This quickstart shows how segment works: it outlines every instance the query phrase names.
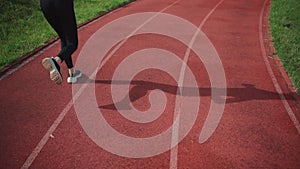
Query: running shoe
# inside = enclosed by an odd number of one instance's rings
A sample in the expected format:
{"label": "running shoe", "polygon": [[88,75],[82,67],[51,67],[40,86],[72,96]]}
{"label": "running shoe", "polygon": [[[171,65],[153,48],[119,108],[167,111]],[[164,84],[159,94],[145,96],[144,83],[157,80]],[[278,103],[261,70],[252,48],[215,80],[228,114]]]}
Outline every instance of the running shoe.
{"label": "running shoe", "polygon": [[67,83],[73,84],[71,83],[76,83],[78,79],[79,78],[83,75],[82,74],[79,70],[76,70],[72,73],[68,73]]}
{"label": "running shoe", "polygon": [[50,72],[50,79],[53,81],[57,84],[61,84],[63,79],[61,74],[60,71],[60,67],[57,62],[56,62],[54,58],[45,58],[42,60],[42,64],[44,68]]}

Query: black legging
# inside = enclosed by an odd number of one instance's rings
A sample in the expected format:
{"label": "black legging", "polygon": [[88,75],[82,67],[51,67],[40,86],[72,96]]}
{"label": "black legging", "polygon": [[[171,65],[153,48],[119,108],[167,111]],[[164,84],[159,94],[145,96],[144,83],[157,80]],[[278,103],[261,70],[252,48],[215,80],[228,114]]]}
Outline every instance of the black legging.
{"label": "black legging", "polygon": [[75,52],[78,46],[78,41],[77,28],[76,19],[75,15],[74,10],[73,0],[40,0],[40,2],[41,8],[45,17],[54,30],[55,30],[60,38],[61,42],[61,50],[57,56],[63,61],[65,61],[66,64],[69,69],[73,68],[73,64],[71,55]]}

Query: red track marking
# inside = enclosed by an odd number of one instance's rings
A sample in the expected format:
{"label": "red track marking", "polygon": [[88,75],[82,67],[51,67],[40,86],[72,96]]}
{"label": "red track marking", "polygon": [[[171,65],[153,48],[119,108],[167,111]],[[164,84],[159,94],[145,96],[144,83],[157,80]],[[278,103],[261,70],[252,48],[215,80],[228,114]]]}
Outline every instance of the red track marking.
{"label": "red track marking", "polygon": [[[262,37],[262,19],[267,1],[242,1],[226,0],[220,5],[221,1],[204,1],[182,0],[169,7],[166,12],[176,15],[188,20],[194,24],[200,26],[215,46],[223,63],[227,78],[227,102],[221,123],[211,138],[203,144],[199,144],[198,138],[207,114],[210,103],[210,85],[207,74],[202,64],[192,51],[187,60],[188,65],[197,76],[201,98],[200,111],[194,127],[183,141],[175,149],[153,157],[142,159],[133,159],[121,157],[110,153],[100,148],[88,138],[78,122],[71,98],[71,86],[64,84],[60,86],[54,86],[47,78],[47,72],[43,72],[40,62],[43,57],[55,54],[59,47],[57,43],[46,49],[32,60],[0,81],[1,92],[0,97],[0,135],[0,168],[18,168],[22,167],[39,168],[300,168],[300,163],[298,159],[300,152],[299,122],[295,116],[299,116],[299,108],[296,107],[288,90],[282,87],[285,83],[273,62],[269,62],[264,47]],[[110,80],[115,68],[122,59],[132,52],[142,48],[155,47],[172,51],[183,59],[186,51],[186,46],[167,37],[145,35],[128,38],[119,48],[112,52],[112,56],[95,75],[97,80],[96,87],[97,99],[100,105],[109,105],[113,102],[109,92],[111,84],[102,79]],[[141,0],[128,6],[103,17],[79,30],[80,46],[75,58],[91,35],[106,24],[122,16],[139,12],[158,11],[174,3],[175,0],[154,1],[148,0]],[[104,113],[116,129],[129,135],[146,137],[157,132],[157,123],[151,123],[140,128],[133,124],[113,115],[117,110],[106,108]],[[167,92],[167,97],[171,103],[174,96],[171,90],[175,84],[168,75],[146,72],[138,75],[134,80],[137,82],[148,79],[144,87],[151,89],[153,85]],[[139,96],[134,105],[142,109],[147,107],[147,91],[142,87],[132,85],[132,96]],[[172,105],[166,108],[164,116],[168,119],[172,119]],[[170,124],[168,120],[160,119],[160,128],[165,128],[164,124]],[[48,138],[51,133],[55,138]]]}

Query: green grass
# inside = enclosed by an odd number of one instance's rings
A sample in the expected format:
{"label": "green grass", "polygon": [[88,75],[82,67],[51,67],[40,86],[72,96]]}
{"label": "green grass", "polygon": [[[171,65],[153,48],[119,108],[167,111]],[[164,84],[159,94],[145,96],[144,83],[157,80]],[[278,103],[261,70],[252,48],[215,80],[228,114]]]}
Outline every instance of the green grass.
{"label": "green grass", "polygon": [[[56,34],[49,25],[44,18],[40,9],[39,0],[0,0],[0,65],[0,69],[1,69],[22,56],[38,47],[42,45],[47,41],[56,36]],[[79,24],[111,9],[120,5],[128,2],[133,0],[74,0],[75,10],[76,15],[77,19],[77,24]]]}
{"label": "green grass", "polygon": [[277,54],[280,58],[287,72],[291,78],[295,87],[296,87],[298,94],[300,91],[300,0],[272,0],[272,4],[270,18],[271,30],[273,41]]}

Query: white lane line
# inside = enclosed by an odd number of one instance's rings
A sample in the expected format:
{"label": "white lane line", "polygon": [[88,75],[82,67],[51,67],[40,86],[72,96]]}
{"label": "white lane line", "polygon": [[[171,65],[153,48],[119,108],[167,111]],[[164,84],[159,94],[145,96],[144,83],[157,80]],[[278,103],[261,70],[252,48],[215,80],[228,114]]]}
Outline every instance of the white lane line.
{"label": "white lane line", "polygon": [[148,19],[142,24],[138,27],[130,34],[115,47],[109,54],[100,64],[99,68],[100,68],[104,65],[106,64],[106,63],[112,56],[118,49],[119,51],[119,49],[131,36],[135,35],[135,33],[152,20],[160,14],[169,8],[173,6],[180,1],[182,0],[178,0],[174,2],[170,5],[166,7]]}
{"label": "white lane line", "polygon": [[267,68],[267,70],[271,78],[276,91],[280,97],[281,100],[290,118],[297,130],[298,134],[300,134],[300,125],[298,120],[295,114],[287,101],[286,97],[283,94],[283,92],[273,71],[271,67],[271,65],[266,54],[266,50],[264,45],[263,32],[262,28],[263,26],[263,20],[265,8],[268,1],[269,0],[265,0],[264,4],[261,10],[259,21],[259,35],[261,50],[264,61]]}
{"label": "white lane line", "polygon": [[[178,88],[177,93],[180,94],[182,93],[182,89],[183,85],[184,77],[188,61],[190,55],[191,49],[194,44],[195,40],[203,26],[212,14],[224,1],[225,0],[221,0],[218,4],[216,4],[212,10],[208,13],[200,24],[197,30],[193,36],[185,53],[182,66],[181,67],[180,74],[178,82]],[[175,109],[173,122],[175,122],[172,133],[172,141],[171,145],[175,144],[178,142],[179,128],[180,127],[179,120],[176,122],[176,119],[178,117],[180,118],[181,111],[181,107],[179,107],[179,110],[176,110]],[[171,149],[170,156],[170,169],[175,169],[177,168],[178,152],[178,145],[177,145]],[[181,100],[180,103],[182,103]]]}
{"label": "white lane line", "polygon": [[[65,107],[58,117],[51,126],[38,144],[30,155],[25,162],[21,168],[22,169],[28,169],[36,158],[51,136],[52,134],[53,133],[64,118],[67,113],[72,107],[74,103],[73,104],[73,100],[70,100],[68,104]],[[84,89],[83,86],[75,95],[73,98],[75,100],[77,100],[79,96],[80,96]]]}
{"label": "white lane line", "polygon": [[[46,133],[40,141],[26,160],[21,168],[22,169],[28,169],[32,164],[49,139],[50,135],[53,133],[64,118],[67,113],[73,107],[74,103],[82,93],[87,86],[87,84],[84,84],[79,90],[68,103],[58,117],[50,127]],[[133,32],[131,35],[131,36],[135,33],[141,28],[146,24],[154,18],[159,14],[176,4],[176,3],[180,1],[181,0],[178,0],[173,3],[160,11],[155,15],[146,21],[139,27],[135,30]],[[104,65],[109,59],[113,54],[113,52],[117,51],[121,46],[120,44],[111,52],[105,61],[104,59],[101,65]],[[98,71],[99,70],[95,70],[92,75],[92,77],[95,77]],[[121,44],[124,44],[128,39],[130,36],[127,36],[129,37],[124,40],[123,40]]]}

